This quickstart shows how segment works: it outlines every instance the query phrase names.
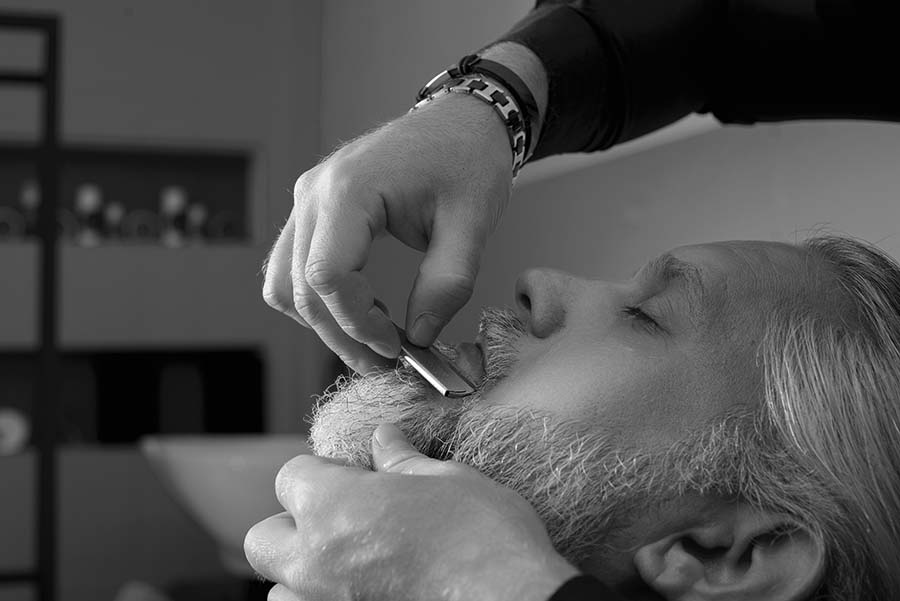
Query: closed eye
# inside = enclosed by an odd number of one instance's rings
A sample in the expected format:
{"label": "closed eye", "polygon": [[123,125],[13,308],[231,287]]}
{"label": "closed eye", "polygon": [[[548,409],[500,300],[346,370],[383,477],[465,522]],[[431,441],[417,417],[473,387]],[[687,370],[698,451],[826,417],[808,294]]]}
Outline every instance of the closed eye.
{"label": "closed eye", "polygon": [[637,322],[641,325],[648,331],[652,333],[658,332],[662,329],[657,322],[638,306],[625,306],[623,309],[623,313]]}

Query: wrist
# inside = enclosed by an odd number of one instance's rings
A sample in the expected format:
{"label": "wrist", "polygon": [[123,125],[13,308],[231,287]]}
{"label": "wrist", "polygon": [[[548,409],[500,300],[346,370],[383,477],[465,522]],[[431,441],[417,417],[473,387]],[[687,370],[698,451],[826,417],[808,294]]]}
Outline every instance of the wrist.
{"label": "wrist", "polygon": [[[538,58],[524,46],[512,43],[493,46],[488,53],[466,55],[456,64],[437,74],[420,89],[416,96],[416,102],[409,112],[422,109],[442,97],[453,94],[470,95],[492,107],[505,127],[512,155],[512,181],[514,182],[520,170],[532,155],[538,144],[541,126],[541,110],[546,108],[547,98],[547,78]],[[540,105],[532,92],[532,88],[537,89]],[[487,54],[504,62],[486,58]],[[528,82],[522,79],[520,73],[527,77]]]}
{"label": "wrist", "polygon": [[[486,48],[479,53],[483,58],[499,63],[514,72],[525,84],[533,96],[538,107],[539,125],[544,123],[548,99],[548,79],[546,69],[537,55],[526,46],[513,42],[503,42]],[[540,129],[537,133],[539,138]]]}
{"label": "wrist", "polygon": [[[512,160],[512,150],[509,143],[506,128],[491,106],[476,98],[460,94],[447,94],[430,102],[413,112],[408,113],[403,118],[418,127],[416,119],[428,124],[430,135],[441,138],[454,138],[462,135],[471,136],[474,141],[477,137],[477,152],[480,158],[507,170]],[[435,115],[440,115],[439,125],[435,125]],[[473,149],[468,147],[465,151],[469,152]]]}

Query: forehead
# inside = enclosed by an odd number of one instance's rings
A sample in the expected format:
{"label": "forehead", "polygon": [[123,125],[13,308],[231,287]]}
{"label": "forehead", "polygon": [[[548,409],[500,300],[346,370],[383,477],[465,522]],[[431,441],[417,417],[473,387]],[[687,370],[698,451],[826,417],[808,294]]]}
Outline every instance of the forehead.
{"label": "forehead", "polygon": [[823,283],[831,280],[824,262],[804,248],[786,243],[757,241],[728,241],[678,247],[670,253],[698,267],[703,275],[703,279],[709,295],[710,308],[720,317],[725,317],[728,322],[743,319],[762,324],[771,311],[787,304],[807,304],[811,310],[823,309],[826,298],[833,295],[821,294]]}

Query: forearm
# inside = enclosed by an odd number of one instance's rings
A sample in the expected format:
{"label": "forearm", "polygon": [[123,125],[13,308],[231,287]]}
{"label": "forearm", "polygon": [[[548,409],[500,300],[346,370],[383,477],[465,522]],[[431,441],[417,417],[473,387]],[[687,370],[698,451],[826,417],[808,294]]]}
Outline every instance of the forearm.
{"label": "forearm", "polygon": [[900,57],[900,43],[890,28],[900,14],[896,3],[853,0],[572,0],[539,2],[536,8],[499,40],[529,47],[544,68],[548,97],[543,130],[534,158],[560,153],[602,150],[653,131],[694,112],[710,112],[726,124],[817,118],[856,118],[900,121],[900,98],[891,76]]}
{"label": "forearm", "polygon": [[550,155],[609,147],[617,135],[609,126],[615,121],[609,116],[612,108],[621,104],[610,92],[607,54],[602,41],[595,33],[590,22],[569,5],[553,2],[538,2],[538,6],[486,51],[503,46],[527,47],[540,65],[539,69],[545,81],[546,104],[542,111],[542,131],[532,160]]}
{"label": "forearm", "polygon": [[518,42],[532,49],[546,68],[549,91],[546,125],[536,153],[537,157],[569,152],[602,150],[653,131],[702,108],[707,98],[703,84],[709,57],[702,55],[713,47],[715,37],[722,33],[715,25],[720,21],[725,0],[573,0],[539,2],[536,8],[502,37],[502,41]]}

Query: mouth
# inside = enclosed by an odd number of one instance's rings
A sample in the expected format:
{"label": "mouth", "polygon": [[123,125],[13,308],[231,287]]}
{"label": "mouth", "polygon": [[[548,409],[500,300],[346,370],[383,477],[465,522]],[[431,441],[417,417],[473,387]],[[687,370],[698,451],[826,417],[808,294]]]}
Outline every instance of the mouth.
{"label": "mouth", "polygon": [[486,370],[485,369],[485,359],[481,342],[477,341],[475,343],[467,342],[456,345],[454,349],[457,355],[453,362],[454,367],[466,378],[478,388],[484,383]]}

